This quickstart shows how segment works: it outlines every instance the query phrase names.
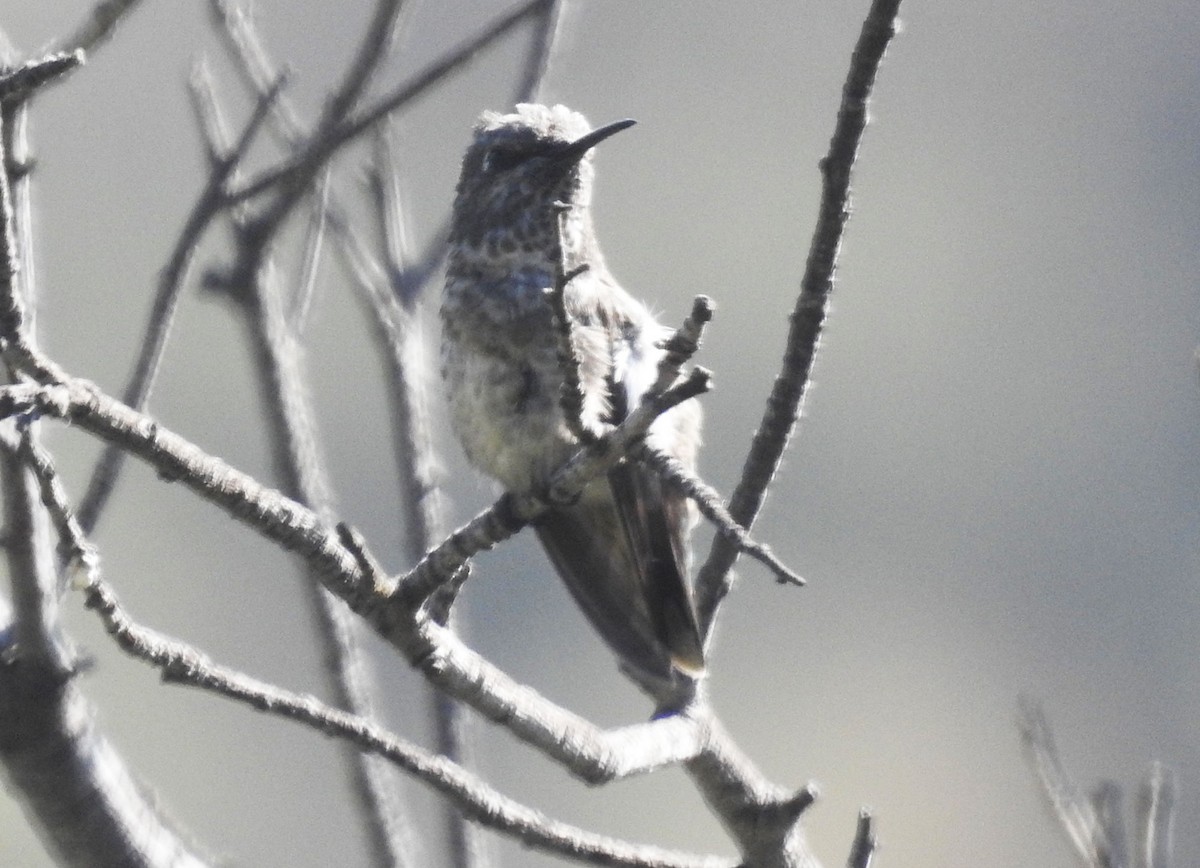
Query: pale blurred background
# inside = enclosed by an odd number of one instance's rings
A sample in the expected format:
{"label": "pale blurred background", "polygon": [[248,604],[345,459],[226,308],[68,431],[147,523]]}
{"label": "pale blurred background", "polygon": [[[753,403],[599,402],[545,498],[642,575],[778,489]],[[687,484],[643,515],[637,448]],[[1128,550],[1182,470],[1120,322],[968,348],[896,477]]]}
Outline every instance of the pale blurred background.
{"label": "pale blurred background", "polygon": [[[876,89],[834,301],[804,418],[756,533],[811,581],[805,590],[779,588],[753,563],[724,611],[712,664],[712,693],[730,729],[775,781],[822,785],[807,828],[825,865],[843,864],[860,805],[878,814],[883,866],[1067,866],[1073,863],[1022,760],[1014,722],[1019,693],[1042,699],[1077,782],[1113,777],[1132,794],[1152,759],[1178,772],[1177,865],[1200,862],[1200,515],[1200,386],[1193,354],[1200,337],[1200,6],[1193,2],[909,2]],[[816,211],[818,171],[866,3],[573,1],[546,93],[600,122],[630,116],[642,123],[600,149],[597,218],[610,265],[625,285],[677,322],[697,292],[713,296],[720,307],[698,362],[716,371],[702,469],[718,489],[730,491],[777,366]],[[201,160],[183,84],[194,58],[207,53],[226,75],[202,3],[148,2],[84,69],[43,96],[33,117],[43,344],[71,371],[119,393],[134,355],[158,271],[202,183]],[[194,691],[162,686],[147,668],[120,656],[74,597],[68,623],[98,663],[83,682],[103,729],[176,817],[229,865],[359,865],[364,855],[334,742]],[[297,580],[287,559],[221,514],[139,466],[128,472],[98,535],[108,573],[136,617],[257,675],[300,690],[324,690]],[[642,720],[648,709],[571,606],[535,545],[525,538],[481,560],[464,602],[471,641],[518,677],[606,725]],[[352,294],[330,269],[314,309],[309,356],[342,517],[358,526],[391,569],[402,569],[394,476],[376,365]],[[269,473],[242,331],[228,308],[195,290],[195,274],[152,408],[164,423],[252,474]],[[731,846],[678,771],[589,791],[498,731],[479,725],[481,769],[508,792],[576,823],[664,845],[732,854]],[[403,136],[417,237],[441,223],[474,116],[511,103],[523,30],[404,117]],[[291,93],[311,117],[357,41],[372,4],[259,0],[253,5],[269,47],[295,71]],[[507,8],[506,2],[422,3],[390,81],[396,82]],[[75,28],[91,2],[0,0],[0,27],[27,54]],[[399,732],[426,741],[424,699],[407,667],[381,650],[378,669]],[[0,865],[48,864],[15,802],[0,796]],[[443,458],[456,521],[489,503],[494,491],[449,450]],[[78,495],[96,449],[85,435],[49,425],[48,440]],[[426,848],[417,865],[442,865],[426,791],[411,785]],[[559,864],[489,837],[506,866]],[[225,263],[223,232],[211,234],[206,265]]]}

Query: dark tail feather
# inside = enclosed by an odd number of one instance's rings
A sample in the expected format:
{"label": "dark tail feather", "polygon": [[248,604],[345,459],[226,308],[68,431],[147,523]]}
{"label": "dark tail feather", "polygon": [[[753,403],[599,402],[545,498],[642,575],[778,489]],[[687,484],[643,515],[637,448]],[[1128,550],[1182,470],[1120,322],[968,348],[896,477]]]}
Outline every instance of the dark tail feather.
{"label": "dark tail feather", "polygon": [[674,666],[685,674],[697,678],[705,668],[703,645],[687,576],[688,562],[685,539],[687,528],[686,500],[678,493],[670,489],[655,472],[633,461],[627,461],[610,471],[609,479],[628,542],[635,557],[636,568],[656,634],[667,650]]}

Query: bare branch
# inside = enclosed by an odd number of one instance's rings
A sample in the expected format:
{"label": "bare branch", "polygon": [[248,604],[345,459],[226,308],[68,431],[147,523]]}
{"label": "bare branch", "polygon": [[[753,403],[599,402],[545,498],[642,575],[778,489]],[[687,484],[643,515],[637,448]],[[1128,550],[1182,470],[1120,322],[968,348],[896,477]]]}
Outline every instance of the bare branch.
{"label": "bare branch", "polygon": [[541,103],[544,83],[549,71],[562,22],[565,0],[552,0],[545,8],[537,26],[534,37],[526,57],[526,64],[522,80],[518,88],[519,97],[517,102]]}
{"label": "bare branch", "polygon": [[878,845],[874,832],[874,823],[871,814],[865,810],[861,810],[859,816],[855,836],[850,855],[847,861],[847,868],[869,868],[873,854]]}
{"label": "bare branch", "polygon": [[[162,670],[164,680],[199,687],[246,704],[263,711],[299,721],[323,733],[347,739],[369,754],[380,756],[448,796],[466,815],[492,828],[518,837],[523,843],[582,860],[616,865],[711,868],[730,865],[729,860],[681,854],[646,845],[635,845],[582,830],[554,820],[499,793],[455,762],[428,753],[380,728],[364,717],[347,713],[307,696],[296,695],[216,664],[194,648],[139,625],[124,611],[115,593],[100,574],[98,557],[73,516],[48,454],[26,437],[20,449],[40,480],[43,496],[51,507],[61,536],[60,544],[85,568],[84,587],[87,606],[96,611],[124,651]],[[362,561],[370,569],[377,568],[368,560]]]}
{"label": "bare branch", "polygon": [[1044,796],[1067,837],[1077,853],[1090,868],[1117,868],[1118,864],[1111,861],[1109,848],[1104,829],[1092,805],[1080,795],[1063,767],[1047,720],[1041,706],[1028,699],[1023,699],[1021,704],[1019,728],[1028,761],[1039,778]]}
{"label": "bare branch", "polygon": [[1172,831],[1177,786],[1173,772],[1160,763],[1153,763],[1139,791],[1136,807],[1135,830],[1135,855],[1134,868],[1170,868],[1172,849]]}
{"label": "bare branch", "polygon": [[[332,493],[322,459],[315,420],[306,388],[299,339],[285,311],[277,273],[267,258],[258,268],[244,267],[245,282],[234,295],[255,339],[252,344],[274,463],[286,493],[315,510],[327,522],[332,514]],[[302,563],[312,580],[306,583],[329,670],[328,674],[338,704],[354,714],[368,718],[373,707],[372,690],[357,633],[359,624],[346,607],[322,586],[315,566],[307,560]],[[411,865],[417,840],[407,824],[393,780],[376,758],[355,752],[346,756],[351,765],[354,788],[376,865]],[[246,222],[235,215],[242,262],[250,262],[264,255],[254,232],[246,231]],[[351,76],[338,99],[352,101],[357,96],[349,92],[365,85],[365,78],[380,58],[376,56]],[[377,10],[387,21],[374,23],[389,30],[399,5],[383,0]],[[221,129],[208,129],[206,134],[218,154],[226,148]],[[373,33],[367,36],[366,52],[381,52],[383,37]],[[272,100],[260,99],[263,121]],[[315,259],[321,238],[316,238],[317,248],[308,252]]]}
{"label": "bare branch", "polygon": [[118,25],[139,4],[141,0],[99,0],[92,9],[88,18],[71,36],[59,41],[55,50],[69,52],[78,50],[91,51],[111,39]]}
{"label": "bare branch", "polygon": [[[94,725],[95,712],[73,683],[78,662],[59,634],[53,603],[57,594],[47,593],[47,639],[54,645],[52,654],[36,654],[27,631],[0,629],[0,753],[10,785],[22,794],[27,809],[36,819],[46,845],[60,864],[87,868],[97,865],[125,865],[149,868],[199,868],[203,863],[162,818],[159,805],[147,803],[144,790],[132,777],[122,759]],[[23,586],[53,587],[54,567],[48,548],[43,501],[59,532],[60,547],[69,561],[90,576],[98,575],[99,560],[74,519],[48,453],[37,444],[27,426],[15,455],[7,443],[0,448],[9,541],[10,574]]]}
{"label": "bare branch", "polygon": [[[867,105],[878,69],[895,30],[900,0],[874,0],[854,50],[828,155],[820,162],[823,184],[819,214],[786,345],[781,373],[776,378],[766,409],[743,468],[742,477],[730,498],[730,513],[741,527],[751,529],[796,423],[833,286],[839,248],[850,211],[850,177],[867,121]],[[731,569],[738,550],[724,535],[718,535],[697,578],[698,612],[704,633],[710,632],[720,603],[732,585]]]}
{"label": "bare branch", "polygon": [[454,532],[440,545],[428,553],[416,567],[400,580],[397,595],[407,605],[421,602],[442,583],[449,580],[472,556],[495,546],[556,505],[572,503],[590,480],[614,466],[643,436],[657,417],[673,407],[702,393],[709,387],[709,373],[698,367],[684,380],[660,395],[649,395],[621,424],[581,449],[551,477],[543,494],[505,494],[491,507]]}
{"label": "bare branch", "polygon": [[583,444],[596,440],[596,434],[585,426],[582,420],[582,414],[585,398],[580,372],[582,362],[572,339],[572,320],[566,308],[565,297],[567,288],[574,279],[587,271],[590,266],[585,262],[571,269],[567,264],[565,239],[567,212],[558,213],[559,258],[556,267],[555,283],[547,293],[553,317],[558,365],[563,378],[559,397],[560,405],[569,431]]}
{"label": "bare branch", "polygon": [[[557,760],[586,781],[599,782],[637,774],[694,756],[703,743],[694,718],[680,714],[606,733],[513,680],[462,643],[454,634],[403,604],[395,582],[365,573],[361,561],[315,513],[263,485],[81,380],[69,380],[53,386],[18,385],[0,387],[0,418],[31,411],[71,421],[73,427],[116,443],[151,464],[165,480],[178,481],[262,535],[307,558],[320,573],[323,584],[344,600],[435,684]],[[620,428],[591,448],[602,448],[649,424],[644,405]],[[581,465],[600,473],[605,463],[583,453],[562,470],[563,479],[582,473]]]}
{"label": "bare branch", "polygon": [[37,90],[58,79],[63,75],[82,65],[85,61],[85,54],[82,48],[67,52],[51,53],[37,60],[28,62],[14,69],[0,72],[0,103],[12,105],[26,100]]}
{"label": "bare branch", "polygon": [[11,586],[11,599],[15,616],[11,641],[19,660],[52,671],[69,671],[73,664],[73,654],[60,635],[59,616],[59,597],[56,565],[49,547],[48,527],[36,482],[12,446],[5,442],[0,448],[0,495],[3,505],[5,530],[8,538],[3,553]]}
{"label": "bare branch", "polygon": [[81,571],[85,580],[90,580],[98,574],[100,560],[98,551],[88,542],[82,529],[70,506],[66,492],[55,470],[49,453],[33,438],[31,428],[27,427],[21,434],[18,454],[33,472],[39,483],[41,499],[55,525],[59,541],[58,547],[61,560],[65,567],[63,571],[64,578],[69,578],[72,573]]}
{"label": "bare branch", "polygon": [[679,329],[663,343],[664,355],[660,361],[657,379],[650,392],[660,392],[670,386],[679,375],[680,369],[698,351],[705,327],[712,319],[715,307],[711,299],[701,294],[693,300],[692,310]]}
{"label": "bare branch", "polygon": [[396,23],[403,5],[403,0],[377,0],[374,16],[365,29],[362,43],[341,83],[328,98],[318,129],[331,128],[342,121],[358,102],[380,64],[386,56],[388,47],[393,39]]}
{"label": "bare branch", "polygon": [[[344,232],[343,239],[347,260],[360,260],[352,271],[374,318],[376,345],[388,378],[388,393],[404,517],[406,563],[416,563],[446,532],[441,493],[435,478],[435,455],[425,383],[426,362],[418,312],[405,289],[406,228],[395,152],[394,123],[382,124],[374,137],[374,159],[368,176],[380,246],[379,261],[385,264],[386,276],[367,261],[354,233]],[[450,695],[430,690],[429,698],[437,750],[444,756],[467,767],[472,764],[472,743],[466,711]],[[461,812],[450,810],[443,816],[452,865],[456,868],[485,868],[489,861],[485,840]],[[429,614],[439,623],[453,630],[459,629],[453,606],[470,570],[464,567],[435,593],[428,606]]]}
{"label": "bare branch", "polygon": [[[0,453],[0,496],[3,500],[5,528],[9,538],[4,553],[10,579],[15,621],[11,640],[21,661],[57,674],[70,670],[73,654],[62,641],[58,621],[58,592],[55,566],[48,547],[48,527],[33,477],[7,442]],[[34,345],[32,314],[35,288],[31,270],[21,273],[22,266],[32,262],[31,213],[27,194],[22,203],[17,204],[7,169],[9,146],[25,157],[24,106],[8,107],[0,112],[0,258],[0,340],[10,379],[20,376],[13,367],[26,363],[40,378],[49,379],[60,373],[53,364],[42,360]],[[28,192],[27,179],[23,176],[18,183]],[[33,423],[31,417],[21,421],[27,426]]]}
{"label": "bare branch", "polygon": [[1100,839],[1097,844],[1103,860],[1101,868],[1128,868],[1128,848],[1122,804],[1123,796],[1120,786],[1112,781],[1101,781],[1091,795],[1091,801],[1097,820]]}
{"label": "bare branch", "polygon": [[450,75],[464,67],[477,53],[505,35],[522,22],[542,9],[550,0],[529,0],[496,22],[482,34],[451,52],[416,76],[414,80],[347,121],[311,143],[308,149],[292,161],[248,182],[236,195],[240,198],[252,198],[284,181],[295,185],[297,176],[310,175],[314,167],[320,165],[333,153],[388,116],[405,106]]}
{"label": "bare branch", "polygon": [[24,662],[0,664],[0,759],[4,763],[6,787],[21,793],[23,805],[42,833],[42,839],[58,865],[91,868],[101,864],[149,868],[201,868],[209,862],[192,853],[195,845],[164,823],[156,800],[147,801],[147,789],[130,773],[120,756],[94,725],[96,711],[84,697],[69,674]]}
{"label": "bare branch", "polygon": [[668,479],[695,502],[702,515],[716,527],[719,533],[728,537],[735,543],[740,551],[757,560],[771,571],[779,582],[801,586],[805,585],[805,580],[776,557],[769,547],[752,539],[745,529],[735,522],[717,492],[675,458],[644,443],[636,449],[634,454],[648,466],[653,467],[663,478]]}
{"label": "bare branch", "polygon": [[523,844],[583,861],[602,864],[654,868],[733,868],[731,860],[708,856],[694,856],[647,845],[637,845],[587,831],[553,819],[498,792],[475,775],[444,757],[433,755],[375,725],[371,721],[327,705],[308,695],[295,694],[215,663],[195,648],[136,624],[124,610],[110,586],[97,575],[86,589],[88,607],[97,611],[109,631],[125,651],[161,670],[164,680],[208,690],[270,714],[294,720],[327,735],[346,739],[367,753],[380,756],[440,792],[476,822],[519,839]]}
{"label": "bare branch", "polygon": [[0,340],[14,343],[22,339],[22,331],[26,314],[24,302],[18,290],[18,276],[20,265],[12,190],[7,169],[8,157],[6,144],[7,128],[4,115],[0,112]]}

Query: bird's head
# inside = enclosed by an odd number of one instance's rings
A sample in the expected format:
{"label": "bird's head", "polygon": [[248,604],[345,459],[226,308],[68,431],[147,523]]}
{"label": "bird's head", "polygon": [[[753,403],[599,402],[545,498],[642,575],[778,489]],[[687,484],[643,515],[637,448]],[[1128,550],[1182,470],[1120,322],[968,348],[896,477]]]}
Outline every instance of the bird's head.
{"label": "bird's head", "polygon": [[558,257],[558,215],[567,209],[568,245],[578,248],[586,244],[591,223],[586,212],[590,203],[592,180],[590,149],[605,139],[635,123],[625,119],[593,130],[585,117],[564,107],[520,104],[512,114],[484,113],[476,124],[473,141],[465,153],[454,209],[450,242],[486,259],[517,264],[533,261],[555,263]]}

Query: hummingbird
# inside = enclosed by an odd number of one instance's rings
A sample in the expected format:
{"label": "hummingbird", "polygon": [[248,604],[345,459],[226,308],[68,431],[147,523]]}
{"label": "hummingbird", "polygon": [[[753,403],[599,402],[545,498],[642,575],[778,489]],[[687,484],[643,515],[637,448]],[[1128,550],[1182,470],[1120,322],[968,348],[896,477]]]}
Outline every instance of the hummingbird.
{"label": "hummingbird", "polygon": [[[560,268],[587,267],[566,286],[564,300],[582,388],[581,425],[596,434],[620,423],[653,384],[669,330],[618,284],[607,268],[595,234],[591,210],[594,146],[635,123],[627,119],[594,129],[582,115],[562,106],[519,104],[513,114],[483,113],[465,154],[453,208],[445,289],[441,309],[441,369],[453,427],[469,461],[513,493],[537,492],[581,445],[564,416],[561,398],[564,378],[550,296]],[[677,487],[629,456],[606,474],[591,481],[574,504],[554,507],[533,525],[550,561],[589,621],[617,656],[624,671],[644,686],[680,685],[703,675],[705,654],[688,576],[690,555],[687,538],[696,521],[695,506]],[[661,415],[646,434],[647,444],[694,468],[700,440],[700,408],[694,398]]]}

